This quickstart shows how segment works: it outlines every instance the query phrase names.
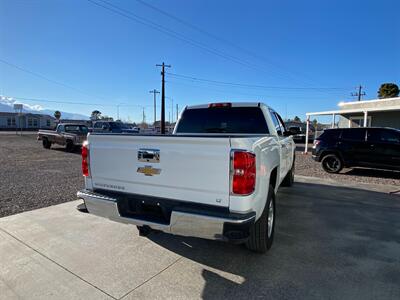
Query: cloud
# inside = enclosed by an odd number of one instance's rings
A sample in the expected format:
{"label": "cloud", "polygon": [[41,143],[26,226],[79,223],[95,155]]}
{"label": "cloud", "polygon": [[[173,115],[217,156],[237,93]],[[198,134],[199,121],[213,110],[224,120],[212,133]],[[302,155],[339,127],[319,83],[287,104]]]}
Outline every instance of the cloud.
{"label": "cloud", "polygon": [[12,109],[14,104],[22,104],[24,109],[24,110],[35,111],[40,111],[45,109],[40,105],[37,104],[33,105],[27,104],[20,101],[15,100],[14,98],[1,95],[0,96],[0,103],[10,106]]}

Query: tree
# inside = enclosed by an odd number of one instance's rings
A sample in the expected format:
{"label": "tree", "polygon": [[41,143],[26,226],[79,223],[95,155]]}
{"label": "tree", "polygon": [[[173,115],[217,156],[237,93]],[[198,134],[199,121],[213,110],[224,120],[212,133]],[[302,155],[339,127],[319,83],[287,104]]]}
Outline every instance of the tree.
{"label": "tree", "polygon": [[297,116],[295,116],[293,120],[295,122],[301,122],[301,119]]}
{"label": "tree", "polygon": [[61,112],[57,110],[57,111],[54,112],[54,117],[56,118],[57,122],[59,122],[61,117]]}
{"label": "tree", "polygon": [[318,124],[318,120],[316,119],[315,119],[312,121],[312,125],[316,128]]}
{"label": "tree", "polygon": [[399,96],[399,88],[396,84],[392,83],[383,83],[385,84],[381,84],[381,85],[378,92],[378,96],[380,99],[396,97]]}
{"label": "tree", "polygon": [[95,111],[92,111],[90,119],[93,120],[97,120],[101,118],[101,112],[97,110],[93,110]]}
{"label": "tree", "polygon": [[105,121],[113,121],[113,118],[106,115],[103,115],[98,118]]}

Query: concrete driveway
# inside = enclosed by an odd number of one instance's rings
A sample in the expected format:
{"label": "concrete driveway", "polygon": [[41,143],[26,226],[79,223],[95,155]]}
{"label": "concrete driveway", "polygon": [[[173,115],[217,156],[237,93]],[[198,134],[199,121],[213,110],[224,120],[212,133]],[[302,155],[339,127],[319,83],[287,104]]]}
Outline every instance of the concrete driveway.
{"label": "concrete driveway", "polygon": [[[146,238],[139,237],[135,227],[116,223],[90,215],[78,212],[75,208],[80,202],[76,201],[20,214],[0,219],[0,299],[22,298],[31,299],[45,298],[58,299],[99,299],[103,298],[124,299],[166,298],[175,299],[202,298],[218,299],[223,298],[274,298],[392,299],[400,299],[400,196],[386,194],[392,187],[352,187],[336,186],[331,182],[298,177],[294,188],[281,189],[278,195],[278,218],[274,247],[265,255],[252,254],[243,247],[218,242],[160,234],[153,234]],[[382,189],[384,193],[365,189]]]}

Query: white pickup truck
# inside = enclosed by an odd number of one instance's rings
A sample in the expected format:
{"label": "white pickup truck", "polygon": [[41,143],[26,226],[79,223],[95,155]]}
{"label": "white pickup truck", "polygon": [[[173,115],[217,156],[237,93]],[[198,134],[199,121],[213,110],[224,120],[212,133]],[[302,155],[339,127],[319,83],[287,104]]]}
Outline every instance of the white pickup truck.
{"label": "white pickup truck", "polygon": [[137,225],[141,235],[146,235],[153,230],[157,230],[178,235],[224,240],[239,243],[245,243],[248,248],[257,252],[266,252],[272,245],[276,218],[275,209],[275,195],[280,185],[291,186],[294,180],[295,145],[280,116],[268,106],[260,103],[214,103],[205,105],[189,106],[183,110],[172,135],[140,135],[97,133],[90,133],[82,149],[82,170],[85,177],[85,189],[78,192],[77,196],[83,200],[89,213],[108,218],[115,221]]}

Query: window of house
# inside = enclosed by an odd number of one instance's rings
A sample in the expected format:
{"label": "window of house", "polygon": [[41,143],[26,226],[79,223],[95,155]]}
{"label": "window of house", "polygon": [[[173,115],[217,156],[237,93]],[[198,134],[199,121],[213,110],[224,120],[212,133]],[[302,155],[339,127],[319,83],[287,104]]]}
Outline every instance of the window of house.
{"label": "window of house", "polygon": [[11,117],[7,118],[7,126],[16,126],[16,122],[15,117]]}
{"label": "window of house", "polygon": [[[362,116],[357,116],[355,117],[350,117],[349,122],[349,127],[352,128],[363,127],[364,123],[364,117]],[[367,127],[371,127],[371,116],[368,116],[367,119]]]}
{"label": "window of house", "polygon": [[38,119],[34,118],[28,118],[28,127],[38,127],[38,123],[39,125]]}
{"label": "window of house", "polygon": [[49,127],[51,126],[51,122],[50,119],[47,119],[46,122],[46,126]]}

